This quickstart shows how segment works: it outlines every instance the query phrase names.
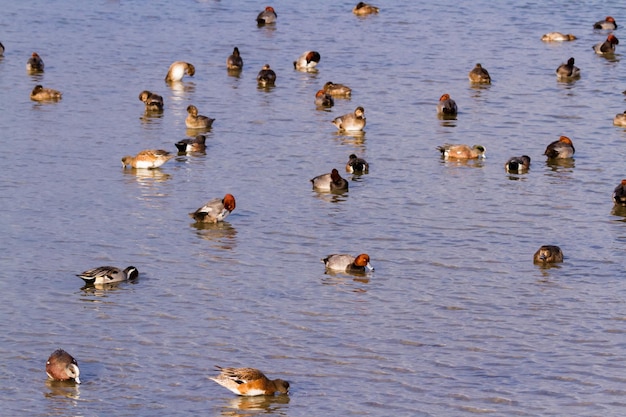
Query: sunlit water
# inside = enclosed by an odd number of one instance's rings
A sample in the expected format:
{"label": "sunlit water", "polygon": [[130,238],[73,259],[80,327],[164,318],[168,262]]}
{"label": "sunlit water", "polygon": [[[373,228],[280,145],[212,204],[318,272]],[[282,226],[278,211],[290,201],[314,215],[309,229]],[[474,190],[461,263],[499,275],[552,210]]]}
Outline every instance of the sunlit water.
{"label": "sunlit water", "polygon": [[[475,3],[381,2],[381,14],[359,19],[350,12],[356,2],[274,2],[279,18],[276,26],[257,28],[254,18],[267,5],[255,2],[115,2],[12,2],[3,6],[0,37],[7,50],[0,62],[0,118],[2,122],[0,280],[0,402],[4,415],[64,416],[249,415],[266,413],[289,416],[389,415],[622,416],[626,407],[624,245],[626,241],[624,213],[613,209],[610,193],[623,177],[626,130],[612,126],[612,116],[625,110],[621,44],[614,58],[597,57],[590,48],[608,33],[591,29],[594,22],[609,14],[624,25],[626,16],[600,2]],[[175,150],[174,143],[188,135],[184,120],[189,103],[216,120],[208,136],[206,154],[182,155],[155,171],[122,170],[120,157],[148,148]],[[208,379],[215,366],[252,366],[291,383],[290,397],[240,399]],[[106,264],[138,267],[140,279],[111,289],[85,288],[75,273]],[[59,346],[74,354],[81,368],[81,386],[47,383],[44,367],[47,356]],[[187,213],[228,191],[237,197],[237,208],[223,225],[195,227]],[[376,271],[363,276],[325,273],[320,258],[336,253],[369,253]],[[485,145],[487,160],[468,164],[441,161],[436,147],[447,142]],[[342,196],[313,192],[308,179],[334,168],[350,179],[350,191]],[[327,80],[352,86],[352,99],[338,99],[330,111],[316,110],[313,95]],[[339,135],[330,120],[363,105],[368,122],[363,136]],[[571,137],[576,148],[575,162],[559,166],[547,164],[542,151],[562,134]],[[567,258],[561,266],[544,270],[532,264],[532,255],[541,244],[560,244]],[[162,80],[173,60],[193,62],[197,74],[172,88]],[[137,96],[144,88],[164,96],[163,117],[147,117]],[[457,121],[441,121],[435,115],[437,99],[448,92],[461,109]],[[573,55],[583,74],[575,83],[557,83],[554,70]],[[323,56],[316,73],[295,72],[291,62],[311,48]],[[63,91],[61,102],[38,104],[28,99],[35,83]],[[509,157],[523,154],[533,158],[529,174],[507,176],[502,166]],[[370,173],[359,177],[342,173],[350,152],[370,161]],[[477,61],[491,72],[493,85],[472,88],[466,76]],[[257,89],[256,73],[267,62],[279,75],[275,89]],[[239,76],[228,75],[224,61],[237,45],[246,65]],[[36,50],[46,62],[45,74],[32,77],[25,72],[26,59]],[[546,45],[539,37],[550,30],[576,34],[578,41]]]}

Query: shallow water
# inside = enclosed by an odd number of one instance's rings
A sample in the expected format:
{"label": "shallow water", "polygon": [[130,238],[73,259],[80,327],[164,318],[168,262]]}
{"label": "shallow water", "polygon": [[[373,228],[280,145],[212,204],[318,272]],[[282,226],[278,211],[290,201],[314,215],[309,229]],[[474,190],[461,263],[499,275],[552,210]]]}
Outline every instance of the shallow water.
{"label": "shallow water", "polygon": [[[610,59],[596,56],[590,48],[607,34],[592,30],[592,23],[611,13],[619,23],[626,19],[599,3],[535,2],[497,7],[483,0],[466,5],[401,2],[384,5],[379,15],[360,19],[349,13],[354,3],[324,1],[309,3],[275,2],[279,18],[276,26],[258,28],[253,20],[264,5],[253,2],[95,2],[16,2],[4,6],[0,37],[7,50],[0,62],[0,110],[4,142],[0,180],[1,325],[0,402],[7,415],[276,415],[397,415],[618,416],[626,406],[624,249],[626,212],[614,209],[609,196],[623,176],[626,130],[612,126],[613,115],[624,111],[621,53]],[[173,143],[187,136],[185,108],[192,103],[216,121],[208,134],[206,154],[181,155],[155,171],[122,170],[120,157],[151,147],[176,151]],[[291,382],[290,397],[240,399],[208,379],[215,366],[253,366]],[[75,273],[106,264],[138,267],[140,279],[112,288],[84,288]],[[81,369],[81,386],[46,382],[44,367],[47,356],[59,346],[76,356]],[[233,193],[238,206],[224,225],[197,227],[187,215],[209,199]],[[336,253],[368,253],[376,270],[363,276],[325,273],[320,258]],[[447,142],[485,145],[487,159],[467,164],[441,161],[435,147]],[[350,181],[350,192],[340,195],[312,192],[309,179],[337,167]],[[331,111],[315,110],[314,93],[328,80],[354,87],[351,100],[337,99]],[[360,106],[365,108],[367,123],[364,136],[339,135],[329,121]],[[562,134],[571,137],[577,150],[572,164],[548,165],[542,151]],[[559,244],[566,255],[564,264],[546,270],[532,264],[532,255],[541,244]],[[194,62],[196,75],[171,88],[162,79],[173,60]],[[144,88],[164,96],[165,110],[161,117],[147,117],[137,96]],[[322,53],[317,73],[295,72],[291,63],[308,48]],[[553,70],[573,55],[583,74],[575,83],[558,83]],[[28,100],[29,91],[38,83],[63,91],[61,102],[40,104]],[[457,121],[441,121],[435,115],[436,101],[448,92],[460,107]],[[529,174],[507,175],[502,166],[509,157],[523,154],[533,158]],[[477,61],[491,72],[493,85],[472,88],[466,76]],[[342,172],[350,152],[370,161],[369,175],[354,176]],[[257,89],[255,77],[265,62],[279,75],[275,89]],[[229,76],[224,60],[237,45],[246,64],[240,76]],[[546,45],[539,37],[550,30],[576,34],[578,41]],[[44,75],[26,75],[26,59],[36,50],[47,64]]]}

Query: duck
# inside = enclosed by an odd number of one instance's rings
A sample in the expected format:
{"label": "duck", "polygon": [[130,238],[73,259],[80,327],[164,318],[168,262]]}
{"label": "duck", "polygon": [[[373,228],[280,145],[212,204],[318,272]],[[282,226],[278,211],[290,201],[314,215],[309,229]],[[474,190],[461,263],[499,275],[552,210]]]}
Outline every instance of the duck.
{"label": "duck", "polygon": [[5,49],[4,45],[0,42],[0,56],[3,56],[5,51]]}
{"label": "duck", "polygon": [[258,25],[260,26],[268,24],[272,24],[276,22],[277,18],[277,14],[273,8],[274,7],[268,6],[263,10],[263,11],[259,13],[256,19]]}
{"label": "duck", "polygon": [[438,115],[445,117],[456,117],[457,113],[457,106],[454,100],[450,98],[449,94],[443,94],[440,98],[437,107],[437,111]]}
{"label": "duck", "polygon": [[355,154],[350,154],[349,159],[346,165],[346,172],[353,173],[367,173],[369,170],[369,165],[367,161],[359,157]]}
{"label": "duck", "polygon": [[616,126],[626,127],[626,111],[623,112],[625,113],[620,113],[615,116],[613,120],[613,124]]}
{"label": "duck", "polygon": [[534,263],[545,264],[554,263],[558,263],[563,262],[563,253],[560,247],[555,245],[542,245],[535,253],[533,259]]}
{"label": "duck", "polygon": [[189,138],[178,141],[175,145],[179,152],[204,152],[206,148],[205,142],[207,136],[200,134],[193,138]]}
{"label": "duck", "polygon": [[271,69],[269,64],[265,64],[260,71],[257,76],[257,82],[260,86],[265,87],[274,85],[276,80],[276,76],[275,72]]}
{"label": "duck", "polygon": [[618,27],[614,18],[608,15],[605,19],[594,23],[593,28],[595,29],[610,30],[614,30]]}
{"label": "duck", "polygon": [[123,270],[119,268],[111,266],[102,266],[90,269],[79,274],[76,275],[84,280],[86,284],[107,284],[136,279],[139,274],[137,268],[133,266],[129,266]]}
{"label": "duck", "polygon": [[562,64],[556,69],[557,79],[562,80],[569,80],[574,79],[580,77],[580,69],[574,65],[575,61],[574,57],[570,57],[566,64]]}
{"label": "duck", "polygon": [[170,66],[165,79],[166,82],[177,82],[182,80],[185,74],[192,76],[195,74],[195,67],[190,63],[182,61],[174,61]]}
{"label": "duck", "polygon": [[330,173],[324,174],[317,176],[310,180],[313,185],[313,189],[320,191],[347,191],[349,187],[348,181],[341,177],[337,169],[333,169]]}
{"label": "duck", "polygon": [[478,62],[473,69],[469,72],[468,77],[471,83],[491,84],[491,80],[490,76],[487,70]]}
{"label": "duck", "polygon": [[162,96],[151,92],[147,90],[143,90],[138,96],[139,100],[145,103],[145,107],[146,111],[158,112],[163,110],[164,105]]}
{"label": "duck", "polygon": [[57,349],[51,354],[46,362],[46,373],[49,378],[56,381],[73,381],[77,384],[81,383],[79,376],[80,374],[80,370],[77,362],[74,357],[62,349]]}
{"label": "duck", "polygon": [[341,84],[336,84],[331,81],[327,81],[323,87],[324,91],[334,97],[347,97],[351,96],[351,92],[352,92],[351,88],[345,85]]}
{"label": "duck", "polygon": [[623,179],[620,183],[614,190],[612,196],[614,203],[622,206],[626,206],[626,179]]}
{"label": "duck", "polygon": [[371,14],[379,13],[379,8],[369,4],[363,2],[359,2],[353,9],[352,12],[356,15],[361,16]]}
{"label": "duck", "polygon": [[186,127],[192,129],[207,129],[211,127],[215,119],[213,119],[203,115],[198,115],[198,111],[197,107],[193,105],[189,105],[187,108],[188,115],[185,120]]}
{"label": "duck", "polygon": [[57,90],[49,88],[45,88],[41,85],[36,85],[33,89],[30,94],[30,99],[36,101],[50,101],[54,100],[54,101],[62,99],[62,93]]}
{"label": "duck", "polygon": [[349,113],[336,118],[331,122],[341,131],[362,131],[366,124],[366,119],[364,116],[364,108],[360,106],[355,109],[354,113]]}
{"label": "duck", "polygon": [[330,94],[328,94],[322,89],[323,90],[318,90],[318,91],[315,96],[315,105],[318,107],[331,107],[334,105],[334,101]]}
{"label": "duck", "polygon": [[243,67],[243,61],[240,55],[240,53],[238,47],[234,47],[233,53],[227,58],[226,63],[227,69],[232,70],[241,70]]}
{"label": "duck", "polygon": [[287,381],[280,379],[269,380],[264,373],[257,369],[253,368],[236,368],[215,366],[220,373],[215,377],[210,377],[210,379],[234,393],[241,396],[273,395],[277,392],[280,394],[288,394],[290,385]]}
{"label": "duck", "polygon": [[366,272],[366,270],[374,271],[374,269],[370,263],[370,259],[369,255],[362,253],[355,257],[349,254],[332,254],[322,259],[322,260],[327,270],[350,272]]}
{"label": "duck", "polygon": [[557,42],[572,41],[577,39],[577,37],[572,34],[565,34],[558,32],[550,32],[543,35],[542,34],[541,40],[545,42]]}
{"label": "duck", "polygon": [[135,157],[128,155],[122,158],[123,169],[127,166],[137,169],[154,169],[159,167],[176,156],[169,152],[159,149],[147,149],[140,151]]}
{"label": "duck", "polygon": [[40,56],[35,52],[33,52],[31,56],[28,60],[26,66],[27,71],[32,72],[43,72],[44,70],[44,63]]}
{"label": "duck", "polygon": [[300,70],[308,71],[312,70],[316,67],[319,62],[321,58],[319,52],[315,51],[306,51],[295,61],[293,63],[295,69]]}
{"label": "duck", "polygon": [[224,221],[235,208],[236,206],[236,200],[232,194],[227,194],[222,198],[215,198],[210,200],[194,212],[188,214],[197,222],[202,223],[215,223]]}
{"label": "duck", "polygon": [[548,158],[552,159],[559,158],[559,159],[566,158],[570,158],[575,154],[575,149],[571,140],[571,139],[565,136],[560,136],[559,140],[553,142],[548,145],[544,153]]}
{"label": "duck", "polygon": [[473,147],[463,144],[446,144],[437,148],[441,153],[444,159],[470,159],[485,158],[486,147],[479,145],[474,145]]}
{"label": "duck", "polygon": [[599,43],[593,46],[593,50],[594,50],[596,54],[603,55],[614,54],[616,47],[619,43],[618,38],[611,33],[604,42]]}
{"label": "duck", "polygon": [[531,158],[525,154],[520,157],[513,157],[508,160],[505,164],[505,170],[508,172],[517,173],[521,173],[526,172],[529,168],[531,162]]}

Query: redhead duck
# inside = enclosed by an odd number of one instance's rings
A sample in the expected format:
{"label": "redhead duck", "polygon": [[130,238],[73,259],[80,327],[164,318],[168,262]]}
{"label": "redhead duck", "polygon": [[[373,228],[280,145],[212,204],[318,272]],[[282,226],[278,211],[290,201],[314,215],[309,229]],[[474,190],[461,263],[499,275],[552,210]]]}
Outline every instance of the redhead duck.
{"label": "redhead duck", "polygon": [[346,165],[346,171],[350,173],[367,173],[369,170],[369,164],[363,159],[358,157],[354,154],[349,154],[349,160]]}
{"label": "redhead duck", "polygon": [[617,25],[615,20],[612,16],[607,16],[604,20],[596,22],[593,26],[594,29],[610,30],[614,30],[617,29]]}
{"label": "redhead duck", "polygon": [[138,270],[133,266],[129,266],[123,270],[112,266],[101,266],[83,272],[76,275],[84,280],[86,284],[106,284],[136,279],[138,276]]}
{"label": "redhead duck", "polygon": [[354,113],[349,113],[336,118],[331,122],[341,131],[362,131],[366,124],[366,119],[364,116],[364,108],[360,106],[355,109]]}
{"label": "redhead duck", "polygon": [[36,72],[43,72],[44,70],[44,63],[40,56],[35,52],[33,52],[31,56],[28,60],[26,66],[26,70],[33,73]]}
{"label": "redhead duck", "polygon": [[609,34],[607,38],[604,42],[594,45],[593,48],[596,54],[603,55],[614,54],[616,47],[619,43],[618,38],[612,34]]}
{"label": "redhead duck", "polygon": [[334,105],[334,101],[332,97],[323,90],[320,90],[316,93],[315,98],[315,105],[318,107],[331,107]]}
{"label": "redhead duck", "polygon": [[326,93],[334,97],[347,97],[351,96],[351,88],[342,84],[335,84],[329,80],[324,86],[323,89]]}
{"label": "redhead duck", "polygon": [[478,62],[473,69],[469,72],[468,77],[471,83],[491,84],[491,80],[490,76],[487,70]]}
{"label": "redhead duck", "polygon": [[563,253],[559,246],[551,245],[544,245],[539,248],[535,253],[533,258],[535,263],[543,264],[554,263],[558,263],[563,262]]}
{"label": "redhead duck", "polygon": [[486,148],[481,145],[474,145],[473,147],[463,144],[446,144],[437,148],[441,153],[444,159],[470,159],[485,158],[485,154]]}
{"label": "redhead duck", "polygon": [[271,69],[269,64],[265,64],[260,71],[257,76],[257,81],[260,86],[265,87],[274,85],[276,80],[276,76],[275,72]]}
{"label": "redhead duck", "polygon": [[238,47],[234,47],[233,53],[228,57],[226,63],[227,69],[232,70],[241,70],[243,67],[243,61],[240,55],[240,53]]}
{"label": "redhead duck", "polygon": [[62,99],[62,93],[57,90],[49,88],[45,88],[41,85],[36,85],[30,94],[31,100],[38,101],[56,101]]}
{"label": "redhead duck", "polygon": [[288,394],[290,383],[281,379],[269,380],[260,370],[252,368],[224,368],[217,366],[215,368],[221,373],[215,377],[209,378],[237,395],[246,396],[273,395],[277,392],[280,394]]}
{"label": "redhead duck", "polygon": [[122,158],[123,169],[127,166],[138,169],[153,169],[159,167],[171,159],[175,156],[164,150],[158,150],[149,149],[139,152],[135,157],[128,155]]}
{"label": "redhead duck", "polygon": [[263,11],[259,13],[256,19],[258,25],[261,26],[263,25],[275,23],[277,19],[277,14],[273,8],[274,7],[268,6],[263,10]]}
{"label": "redhead duck", "polygon": [[195,67],[191,64],[186,62],[180,61],[174,61],[170,66],[165,79],[166,82],[177,82],[182,80],[185,74],[192,76],[195,74]]}
{"label": "redhead duck", "polygon": [[438,115],[447,118],[452,118],[456,117],[457,113],[457,106],[454,100],[450,98],[449,94],[443,94],[440,98],[437,107],[437,111]]}
{"label": "redhead duck", "polygon": [[333,169],[330,173],[324,174],[317,176],[310,180],[313,185],[313,188],[319,191],[347,191],[349,187],[348,181],[341,177],[337,169]]}
{"label": "redhead duck", "polygon": [[626,206],[626,179],[623,179],[620,183],[614,190],[612,197],[614,201],[614,203],[622,206]]}
{"label": "redhead duck", "polygon": [[526,155],[522,155],[521,157],[513,157],[508,160],[505,164],[505,171],[513,173],[521,173],[526,172],[529,168],[531,161],[530,157]]}
{"label": "redhead duck", "polygon": [[548,145],[544,153],[547,157],[551,159],[560,158],[570,158],[574,155],[575,151],[573,144],[570,138],[564,136],[560,136],[559,140],[553,142]]}
{"label": "redhead duck", "polygon": [[315,51],[306,51],[295,61],[293,63],[295,69],[299,70],[308,71],[312,70],[316,67],[319,62],[321,58],[319,52]]}
{"label": "redhead duck", "polygon": [[139,100],[145,103],[145,107],[146,111],[154,112],[158,112],[163,110],[164,105],[163,104],[163,98],[159,95],[146,90],[143,90],[139,95]]}
{"label": "redhead duck", "polygon": [[560,80],[571,80],[580,77],[580,69],[574,65],[575,60],[572,56],[566,64],[562,64],[556,69],[557,79]]}
{"label": "redhead duck", "polygon": [[379,8],[369,4],[367,4],[363,2],[359,2],[353,9],[352,12],[356,15],[361,16],[370,14],[379,13]]}
{"label": "redhead duck", "polygon": [[56,349],[49,357],[46,363],[46,374],[51,380],[62,381],[73,380],[76,384],[80,384],[81,382],[79,378],[80,372],[77,362],[71,355],[62,349]]}
{"label": "redhead duck", "polygon": [[202,223],[216,223],[225,220],[228,216],[236,207],[236,202],[234,196],[230,194],[226,194],[223,198],[215,198],[209,201],[194,212],[188,214],[197,222]]}
{"label": "redhead duck", "polygon": [[572,34],[565,34],[558,32],[550,32],[545,34],[544,34],[541,39],[542,41],[547,42],[557,42],[572,41],[578,39]]}
{"label": "redhead duck", "polygon": [[185,120],[186,127],[192,129],[206,129],[210,128],[215,120],[203,115],[199,115],[197,107],[193,105],[189,105],[187,108],[188,115]]}
{"label": "redhead duck", "polygon": [[179,152],[204,152],[206,148],[205,142],[207,136],[199,134],[194,138],[190,138],[184,139],[180,141],[175,144]]}
{"label": "redhead duck", "polygon": [[374,269],[370,263],[370,257],[366,254],[360,254],[355,257],[348,254],[332,254],[322,259],[322,261],[328,270],[351,272],[365,272],[367,268],[372,272]]}
{"label": "redhead duck", "polygon": [[626,111],[623,113],[621,113],[616,115],[613,120],[613,124],[616,126],[626,127]]}

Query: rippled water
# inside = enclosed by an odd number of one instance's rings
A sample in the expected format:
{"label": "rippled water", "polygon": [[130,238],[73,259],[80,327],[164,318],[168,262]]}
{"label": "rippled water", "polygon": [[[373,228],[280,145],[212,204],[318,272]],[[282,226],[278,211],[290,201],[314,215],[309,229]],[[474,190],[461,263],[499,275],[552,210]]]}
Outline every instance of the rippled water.
{"label": "rippled water", "polygon": [[[622,50],[611,60],[594,55],[591,46],[607,37],[591,24],[609,14],[622,24],[626,18],[600,2],[556,2],[439,4],[407,1],[382,4],[380,15],[357,19],[350,11],[355,2],[274,2],[280,21],[273,27],[258,28],[253,20],[265,4],[254,2],[43,2],[15,2],[4,5],[0,37],[7,50],[0,62],[0,109],[4,150],[0,155],[1,279],[0,402],[5,415],[67,416],[242,415],[393,415],[620,416],[626,406],[625,348],[626,298],[624,275],[625,212],[615,211],[609,195],[623,177],[626,130],[612,126],[613,115],[624,111]],[[189,103],[216,120],[208,137],[206,154],[182,155],[153,172],[122,171],[120,157],[150,147],[175,151],[174,143],[186,136],[185,109]],[[240,399],[208,379],[215,366],[253,366],[292,383],[290,397]],[[351,152],[370,161],[370,174],[350,177],[350,192],[335,196],[311,191],[309,179],[337,167],[341,172]],[[84,288],[76,273],[105,264],[138,267],[140,279],[111,289]],[[81,365],[81,386],[46,382],[44,360],[58,346],[72,353]],[[187,213],[227,191],[237,196],[237,208],[223,225],[194,227]],[[368,253],[376,270],[364,276],[325,273],[320,258],[335,252]],[[485,145],[488,159],[474,164],[442,162],[435,147],[447,142]],[[367,132],[361,137],[337,134],[330,120],[360,105],[366,109]],[[353,86],[353,98],[337,101],[330,111],[315,110],[314,93],[328,80]],[[577,149],[573,164],[549,165],[542,156],[545,146],[562,135],[571,137]],[[567,258],[561,266],[544,270],[532,264],[532,255],[541,244],[560,244]],[[197,73],[179,88],[169,88],[162,79],[173,60],[192,61]],[[163,117],[146,117],[137,96],[144,88],[164,96]],[[434,115],[437,99],[448,92],[460,107],[458,121],[441,121]],[[294,72],[292,61],[309,48],[322,55],[318,73]],[[40,104],[28,100],[29,93],[37,83],[64,91],[61,102]],[[573,55],[583,74],[575,83],[558,83],[553,70]],[[529,174],[507,176],[502,166],[509,157],[523,154],[533,158]],[[466,75],[477,61],[491,72],[493,85],[471,88]],[[265,62],[277,71],[279,81],[272,90],[257,89],[255,76]],[[246,65],[238,78],[227,74],[224,61],[237,45]],[[577,35],[578,41],[554,45],[540,42],[541,34],[554,30]],[[28,76],[24,63],[37,50],[47,64],[44,75]]]}

